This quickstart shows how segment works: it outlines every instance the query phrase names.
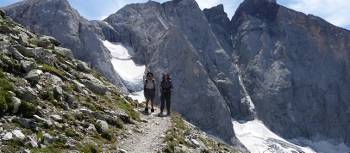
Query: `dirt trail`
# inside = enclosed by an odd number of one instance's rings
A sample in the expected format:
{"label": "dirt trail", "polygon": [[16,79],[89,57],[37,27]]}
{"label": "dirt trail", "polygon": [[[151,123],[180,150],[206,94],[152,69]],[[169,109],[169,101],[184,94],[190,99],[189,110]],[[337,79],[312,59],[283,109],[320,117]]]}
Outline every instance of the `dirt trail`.
{"label": "dirt trail", "polygon": [[119,140],[119,148],[124,150],[128,153],[154,153],[161,152],[163,146],[163,142],[165,135],[165,133],[170,126],[171,125],[170,118],[171,117],[158,117],[158,113],[156,110],[156,112],[149,115],[147,115],[140,113],[141,115],[141,119],[148,122],[141,122],[136,125],[130,125],[132,130],[129,130],[127,135],[123,138]]}

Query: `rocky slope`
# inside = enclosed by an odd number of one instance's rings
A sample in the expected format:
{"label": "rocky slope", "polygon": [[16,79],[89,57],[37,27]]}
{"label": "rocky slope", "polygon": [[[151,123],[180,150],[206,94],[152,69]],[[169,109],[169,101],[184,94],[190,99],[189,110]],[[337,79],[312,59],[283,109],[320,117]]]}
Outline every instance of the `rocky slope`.
{"label": "rocky slope", "polygon": [[102,150],[108,152],[117,151],[115,137],[123,132],[123,125],[133,123],[140,119],[138,113],[133,110],[132,102],[127,101],[120,93],[120,89],[109,83],[92,70],[83,62],[74,59],[71,50],[57,46],[59,43],[56,39],[46,36],[39,36],[25,29],[21,26],[7,19],[1,10],[0,25],[0,124],[0,152],[21,152],[24,150],[30,150],[33,152],[75,152],[79,151],[90,152],[94,150]]}
{"label": "rocky slope", "polygon": [[242,3],[231,21],[234,53],[239,56],[239,64],[244,82],[255,106],[258,118],[262,120],[274,131],[287,138],[291,138],[304,137],[312,140],[329,139],[334,140],[339,143],[344,142],[349,145],[350,141],[349,121],[350,117],[350,104],[348,100],[350,95],[349,69],[350,45],[350,31],[332,25],[320,18],[294,11],[277,4],[276,1],[260,0],[247,0]]}
{"label": "rocky slope", "polygon": [[4,8],[7,14],[13,18],[13,19],[27,28],[37,33],[52,36],[61,42],[63,46],[72,50],[74,57],[84,61],[97,70],[111,82],[120,87],[123,91],[128,92],[118,74],[115,71],[110,61],[111,57],[109,52],[103,45],[98,36],[94,31],[94,25],[79,15],[79,13],[71,7],[67,0],[62,0],[26,0]]}

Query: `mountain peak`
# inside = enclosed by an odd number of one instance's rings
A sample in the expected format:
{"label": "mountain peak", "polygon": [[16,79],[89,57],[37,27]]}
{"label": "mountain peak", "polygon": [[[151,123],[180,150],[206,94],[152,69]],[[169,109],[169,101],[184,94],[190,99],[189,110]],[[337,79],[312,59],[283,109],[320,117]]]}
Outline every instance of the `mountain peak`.
{"label": "mountain peak", "polygon": [[245,0],[245,2],[251,2],[258,3],[261,2],[259,3],[264,2],[273,3],[277,3],[276,0]]}
{"label": "mountain peak", "polygon": [[271,21],[275,19],[277,14],[280,7],[281,6],[277,4],[276,0],[245,0],[239,7],[236,12],[233,18],[236,18],[242,15],[243,14],[254,16],[261,19],[265,19]]}

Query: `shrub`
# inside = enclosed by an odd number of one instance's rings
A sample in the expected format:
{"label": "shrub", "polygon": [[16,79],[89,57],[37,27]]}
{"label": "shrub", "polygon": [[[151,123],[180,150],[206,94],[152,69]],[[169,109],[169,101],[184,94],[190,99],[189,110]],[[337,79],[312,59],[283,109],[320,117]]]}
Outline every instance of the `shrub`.
{"label": "shrub", "polygon": [[34,102],[28,102],[22,101],[21,105],[20,105],[18,113],[23,115],[23,117],[25,117],[29,118],[36,114],[38,110],[37,111],[37,107],[32,103]]}
{"label": "shrub", "polygon": [[5,113],[9,110],[10,110],[11,106],[12,106],[11,97],[8,91],[13,91],[13,86],[7,78],[6,80],[6,77],[2,71],[1,69],[0,72],[0,115],[1,115]]}

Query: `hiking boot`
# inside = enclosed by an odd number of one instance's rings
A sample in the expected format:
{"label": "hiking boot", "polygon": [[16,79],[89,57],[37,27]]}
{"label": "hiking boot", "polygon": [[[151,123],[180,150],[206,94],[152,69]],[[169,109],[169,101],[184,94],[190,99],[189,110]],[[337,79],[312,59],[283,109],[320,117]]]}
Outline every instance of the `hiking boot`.
{"label": "hiking boot", "polygon": [[152,114],[155,110],[153,109],[151,109]]}
{"label": "hiking boot", "polygon": [[160,112],[158,115],[158,117],[163,117],[163,112]]}
{"label": "hiking boot", "polygon": [[148,108],[146,107],[144,111],[146,112],[144,113],[148,113]]}

